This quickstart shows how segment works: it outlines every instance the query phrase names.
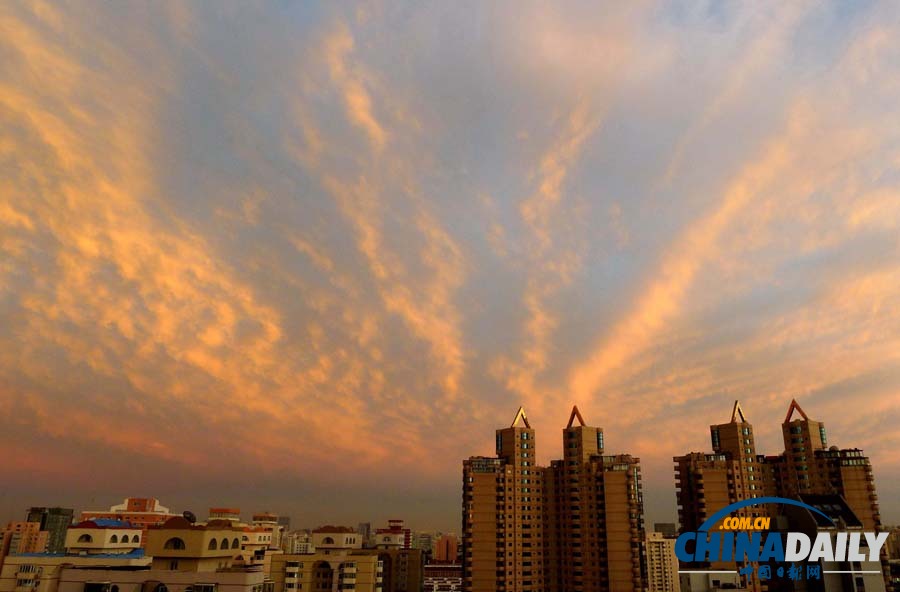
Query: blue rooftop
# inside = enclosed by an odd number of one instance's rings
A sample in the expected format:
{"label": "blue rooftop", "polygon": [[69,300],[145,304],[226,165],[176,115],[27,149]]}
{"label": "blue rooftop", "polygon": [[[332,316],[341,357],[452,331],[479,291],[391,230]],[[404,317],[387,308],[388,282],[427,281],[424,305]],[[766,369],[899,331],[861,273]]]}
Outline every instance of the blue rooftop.
{"label": "blue rooftop", "polygon": [[129,522],[121,520],[113,519],[98,518],[96,519],[87,520],[93,523],[100,527],[109,528],[134,528],[134,526]]}

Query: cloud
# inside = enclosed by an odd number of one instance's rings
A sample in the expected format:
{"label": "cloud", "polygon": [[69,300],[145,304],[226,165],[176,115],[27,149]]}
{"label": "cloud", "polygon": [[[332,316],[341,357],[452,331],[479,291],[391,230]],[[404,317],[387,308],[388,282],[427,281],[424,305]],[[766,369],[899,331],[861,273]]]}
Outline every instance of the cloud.
{"label": "cloud", "polygon": [[[13,517],[31,502],[102,506],[131,494],[170,496],[173,504],[262,504],[310,522],[371,520],[402,512],[420,528],[458,529],[459,461],[493,451],[493,429],[506,425],[521,402],[540,433],[540,462],[559,456],[557,437],[573,402],[607,433],[608,449],[641,455],[649,520],[673,518],[671,456],[708,448],[707,426],[727,419],[733,399],[740,399],[756,427],[762,452],[779,451],[781,418],[791,397],[828,426],[831,442],[864,448],[872,456],[885,518],[896,517],[898,348],[900,125],[896,119],[899,13],[893,5],[779,4],[677,7],[650,2],[598,9],[594,6],[461,9],[457,6],[371,7],[350,13],[329,4],[260,6],[224,3],[213,6],[107,6],[101,11],[50,2],[0,6],[0,387],[1,443],[11,451],[0,464],[12,476],[41,465],[28,481],[13,477],[0,509]],[[58,499],[61,480],[73,499]]]}

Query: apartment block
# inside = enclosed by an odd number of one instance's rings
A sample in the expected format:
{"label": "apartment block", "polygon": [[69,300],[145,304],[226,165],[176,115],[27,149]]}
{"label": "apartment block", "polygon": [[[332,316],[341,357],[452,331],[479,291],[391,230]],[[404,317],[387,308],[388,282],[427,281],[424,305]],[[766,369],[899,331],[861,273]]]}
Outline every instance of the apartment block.
{"label": "apartment block", "polygon": [[464,590],[475,592],[536,592],[545,590],[543,525],[544,527],[543,469],[535,463],[536,438],[524,411],[521,407],[510,427],[495,432],[496,457],[472,457],[463,462],[463,540]]}
{"label": "apartment block", "polygon": [[313,530],[311,539],[316,551],[305,554],[288,554],[273,556],[271,570],[275,592],[353,590],[360,592],[421,592],[424,582],[422,550],[402,548],[404,538],[388,536],[386,543],[375,548],[362,548],[364,536],[352,528],[328,525]]}
{"label": "apartment block", "polygon": [[653,532],[646,535],[645,544],[647,563],[647,583],[649,592],[680,592],[679,564],[675,551],[675,537],[667,537],[658,532]]}
{"label": "apartment block", "polygon": [[51,553],[63,553],[65,549],[65,543],[66,531],[73,521],[74,510],[70,508],[52,507],[33,507],[28,510],[26,521],[40,524],[40,530],[48,532],[46,550]]}
{"label": "apartment block", "polygon": [[349,549],[298,555],[282,555],[273,557],[271,574],[274,584],[274,592],[330,592],[334,590],[354,590],[358,592],[380,592],[382,588],[382,569],[378,554],[352,555]]}
{"label": "apartment block", "polygon": [[545,473],[545,537],[547,550],[547,590],[565,592],[572,590],[643,590],[643,581],[641,548],[643,537],[643,510],[639,459],[626,454],[605,455],[603,429],[586,425],[576,406],[562,435],[564,459],[552,461]]}
{"label": "apartment block", "polygon": [[[694,530],[713,513],[726,505],[744,499],[768,496],[782,496],[796,499],[800,494],[836,494],[842,496],[867,529],[879,529],[881,522],[871,463],[861,450],[829,447],[824,423],[810,419],[795,400],[791,403],[782,426],[785,450],[781,455],[767,456],[756,454],[752,426],[746,419],[739,403],[735,402],[730,423],[710,426],[713,454],[693,452],[674,458],[679,520],[682,530]],[[765,507],[749,507],[741,512],[754,517],[768,512]]]}
{"label": "apartment block", "polygon": [[[805,495],[834,495],[844,500],[866,530],[880,530],[881,523],[871,463],[860,449],[841,449],[829,445],[824,423],[810,419],[794,399],[781,426],[785,451],[777,456],[756,454],[753,427],[746,418],[739,402],[735,401],[730,422],[709,426],[713,453],[693,452],[674,458],[674,463],[679,522],[682,531],[695,531],[707,518],[723,507],[741,500],[771,496],[799,499]],[[748,506],[735,514],[753,517],[771,515],[775,508],[764,506]],[[743,585],[757,589],[759,581],[745,581]],[[688,579],[693,587],[699,585],[695,580]]]}
{"label": "apartment block", "polygon": [[496,457],[471,457],[463,462],[463,589],[472,592],[490,592],[642,590],[644,579],[642,548],[643,528],[643,505],[639,459],[626,454],[605,455],[603,430],[587,425],[576,406],[571,412],[568,424],[562,431],[564,457],[543,468],[537,465],[535,433],[521,407],[510,427],[496,430]]}
{"label": "apartment block", "polygon": [[28,553],[35,553],[42,552],[46,549],[48,541],[48,532],[40,530],[40,524],[35,522],[20,522],[10,522],[0,533],[0,565],[4,556]]}

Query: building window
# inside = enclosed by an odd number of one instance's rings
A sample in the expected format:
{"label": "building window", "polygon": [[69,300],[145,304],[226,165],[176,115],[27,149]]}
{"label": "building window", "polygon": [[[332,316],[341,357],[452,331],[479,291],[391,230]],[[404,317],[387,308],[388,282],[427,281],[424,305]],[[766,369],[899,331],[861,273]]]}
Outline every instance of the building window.
{"label": "building window", "polygon": [[164,549],[179,550],[183,550],[186,548],[185,543],[181,538],[177,537],[173,537],[168,539],[164,545]]}

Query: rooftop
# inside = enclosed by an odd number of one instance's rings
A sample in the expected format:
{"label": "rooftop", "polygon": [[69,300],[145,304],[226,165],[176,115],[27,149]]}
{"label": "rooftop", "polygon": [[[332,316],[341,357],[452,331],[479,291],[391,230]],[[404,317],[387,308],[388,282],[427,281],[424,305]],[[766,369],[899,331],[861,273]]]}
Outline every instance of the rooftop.
{"label": "rooftop", "polygon": [[111,519],[97,518],[95,519],[85,520],[73,526],[73,528],[78,528],[123,529],[128,529],[141,530],[141,527],[133,525],[129,522],[121,520]]}

